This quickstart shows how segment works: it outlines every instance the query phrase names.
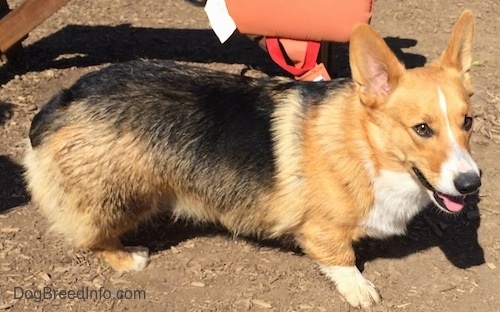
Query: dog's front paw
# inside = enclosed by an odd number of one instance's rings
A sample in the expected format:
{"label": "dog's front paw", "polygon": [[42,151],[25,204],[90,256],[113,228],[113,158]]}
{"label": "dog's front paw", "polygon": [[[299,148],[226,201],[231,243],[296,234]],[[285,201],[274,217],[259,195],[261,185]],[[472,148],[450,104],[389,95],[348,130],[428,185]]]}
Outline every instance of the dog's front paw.
{"label": "dog's front paw", "polygon": [[339,293],[345,298],[348,303],[354,307],[360,307],[368,310],[373,304],[380,301],[380,297],[374,285],[362,275],[356,266],[322,266],[320,268],[322,272],[334,282]]}

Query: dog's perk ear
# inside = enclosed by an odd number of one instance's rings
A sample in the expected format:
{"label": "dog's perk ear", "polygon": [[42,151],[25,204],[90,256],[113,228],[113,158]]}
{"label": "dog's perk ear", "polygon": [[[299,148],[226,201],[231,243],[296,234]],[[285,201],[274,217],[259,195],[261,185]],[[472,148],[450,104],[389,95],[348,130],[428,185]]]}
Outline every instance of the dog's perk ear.
{"label": "dog's perk ear", "polygon": [[468,10],[464,10],[454,26],[450,40],[447,47],[438,61],[438,64],[444,67],[455,69],[461,73],[464,86],[470,97],[474,92],[470,75],[470,70],[472,63],[472,51],[474,32],[474,18],[472,12]]}
{"label": "dog's perk ear", "polygon": [[405,73],[405,67],[401,64],[397,58],[377,32],[372,29],[368,24],[359,24],[354,29],[351,37],[349,51],[350,65],[354,82],[358,85],[358,90],[362,103],[370,107],[375,107],[384,102],[389,94],[394,90],[397,85],[399,78]]}

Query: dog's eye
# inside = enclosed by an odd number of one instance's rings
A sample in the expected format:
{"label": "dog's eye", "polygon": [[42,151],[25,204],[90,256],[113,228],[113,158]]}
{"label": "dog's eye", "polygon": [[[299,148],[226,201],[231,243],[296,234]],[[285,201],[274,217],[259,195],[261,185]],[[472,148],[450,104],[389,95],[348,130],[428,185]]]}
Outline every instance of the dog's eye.
{"label": "dog's eye", "polygon": [[431,137],[434,133],[430,127],[425,123],[421,123],[423,124],[419,124],[413,127],[414,130],[419,136],[427,138]]}
{"label": "dog's eye", "polygon": [[469,116],[466,116],[464,119],[463,129],[466,131],[469,131],[472,127],[473,122],[473,118]]}

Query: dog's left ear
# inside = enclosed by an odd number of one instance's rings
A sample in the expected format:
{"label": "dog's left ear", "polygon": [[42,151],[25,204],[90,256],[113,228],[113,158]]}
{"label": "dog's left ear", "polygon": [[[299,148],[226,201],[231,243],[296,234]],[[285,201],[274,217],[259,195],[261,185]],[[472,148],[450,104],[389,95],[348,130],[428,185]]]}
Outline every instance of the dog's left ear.
{"label": "dog's left ear", "polygon": [[398,83],[399,78],[404,74],[405,68],[390,49],[380,35],[367,24],[359,24],[354,29],[350,40],[349,53],[350,65],[354,82],[358,85],[358,90],[362,103],[368,107],[376,107],[385,102],[390,93],[394,90]]}
{"label": "dog's left ear", "polygon": [[441,56],[437,63],[443,67],[456,69],[461,74],[464,87],[470,96],[474,94],[474,89],[472,85],[470,74],[470,69],[472,65],[472,52],[474,32],[474,18],[472,12],[468,10],[462,12],[453,29],[451,37],[447,47]]}

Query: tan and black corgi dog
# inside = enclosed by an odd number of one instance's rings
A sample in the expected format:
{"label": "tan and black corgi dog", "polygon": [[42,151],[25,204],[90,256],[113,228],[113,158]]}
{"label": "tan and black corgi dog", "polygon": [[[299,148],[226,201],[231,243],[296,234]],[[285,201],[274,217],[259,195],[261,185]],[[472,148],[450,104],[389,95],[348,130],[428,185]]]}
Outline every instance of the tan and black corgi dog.
{"label": "tan and black corgi dog", "polygon": [[325,82],[301,82],[280,78],[256,79],[162,61],[137,61],[114,65],[84,76],[71,87],[59,93],[35,116],[30,130],[31,148],[25,159],[26,177],[33,201],[40,206],[55,230],[78,246],[91,249],[117,271],[143,270],[148,261],[147,248],[124,247],[118,237],[157,212],[170,213],[173,217],[220,224],[237,235],[254,235],[264,238],[291,237],[334,283],[341,294],[351,305],[367,308],[380,299],[375,287],[356,268],[353,243],[365,236],[380,237],[403,234],[408,221],[432,202],[444,212],[457,213],[464,207],[464,196],[477,191],[481,183],[478,167],[471,157],[469,147],[473,118],[470,97],[473,93],[470,74],[473,33],[473,14],[466,10],[456,23],[448,46],[438,60],[425,67],[406,70],[379,35],[367,25],[358,25],[353,32],[350,47],[352,78]]}

